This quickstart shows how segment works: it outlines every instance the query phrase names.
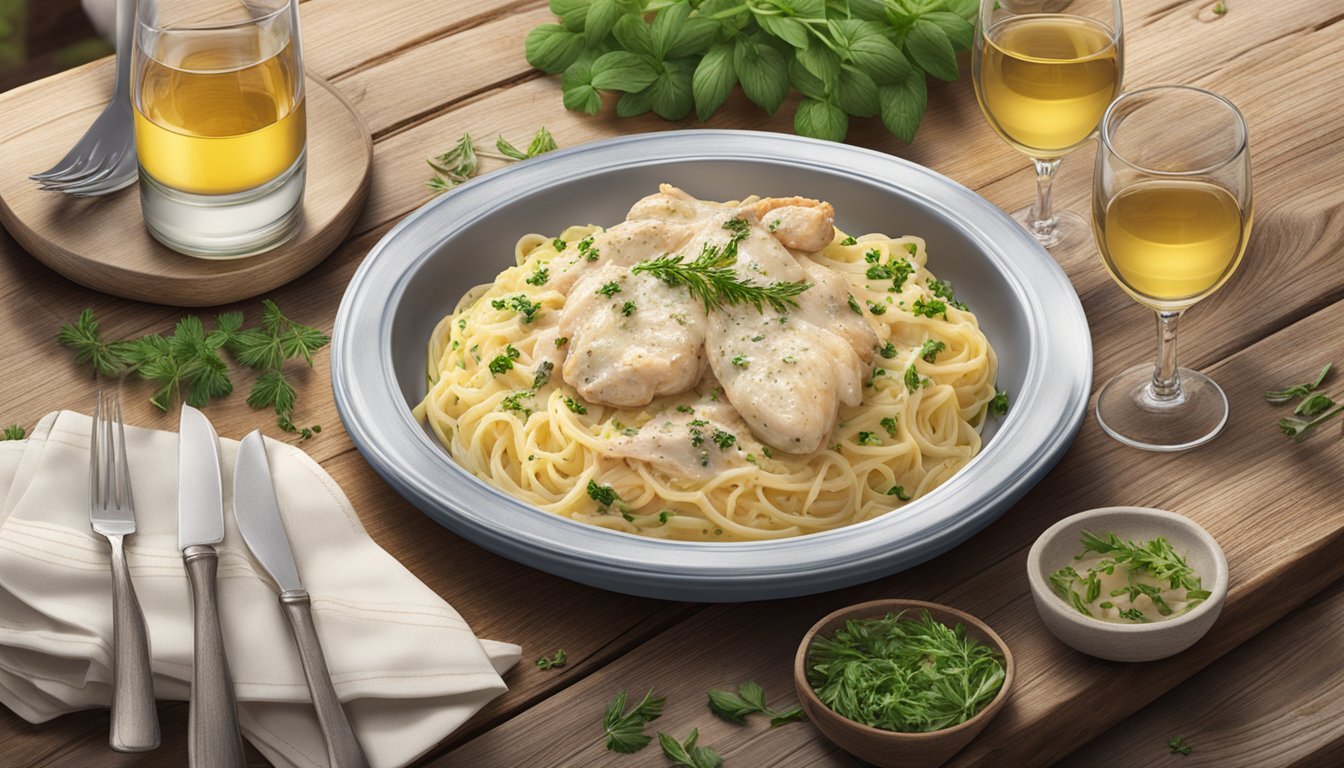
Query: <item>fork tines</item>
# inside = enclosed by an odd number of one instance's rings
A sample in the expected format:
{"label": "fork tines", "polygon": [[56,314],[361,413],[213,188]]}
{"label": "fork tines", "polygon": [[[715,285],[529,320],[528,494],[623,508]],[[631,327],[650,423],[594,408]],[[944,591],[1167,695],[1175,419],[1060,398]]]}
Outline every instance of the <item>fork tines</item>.
{"label": "fork tines", "polygon": [[91,518],[94,529],[100,533],[125,534],[134,532],[135,526],[128,460],[126,454],[124,429],[119,396],[100,391],[94,412],[91,440],[90,488]]}

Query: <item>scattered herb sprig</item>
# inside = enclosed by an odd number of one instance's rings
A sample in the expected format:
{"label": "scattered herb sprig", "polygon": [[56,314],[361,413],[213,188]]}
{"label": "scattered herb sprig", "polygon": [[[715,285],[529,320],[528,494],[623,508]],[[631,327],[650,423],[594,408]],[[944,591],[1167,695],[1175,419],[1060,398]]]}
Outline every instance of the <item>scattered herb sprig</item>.
{"label": "scattered herb sprig", "polygon": [[970,639],[963,625],[948,627],[924,612],[919,619],[909,619],[898,613],[875,619],[849,621],[831,635],[817,635],[806,659],[808,681],[823,703],[838,714],[865,725],[895,732],[928,732],[960,724],[976,714],[996,696],[1005,679],[1004,661],[994,649]]}
{"label": "scattered herb sprig", "polygon": [[178,398],[195,407],[202,407],[215,398],[229,395],[233,390],[229,365],[220,353],[225,350],[239,365],[259,371],[246,400],[252,408],[273,408],[279,428],[307,439],[321,431],[321,426],[298,427],[292,421],[296,393],[284,370],[288,361],[302,360],[312,367],[314,353],[329,344],[329,336],[315,328],[295,322],[283,314],[272,300],[264,300],[260,327],[244,328],[243,312],[227,312],[215,316],[213,329],[208,331],[199,317],[189,315],[179,320],[170,336],[151,334],[132,339],[112,341],[104,339],[93,311],[86,308],[74,322],[64,325],[58,333],[57,342],[73,351],[76,363],[88,365],[95,375],[110,376],[134,374],[158,386],[149,402],[166,412]]}
{"label": "scattered herb sprig", "polygon": [[625,118],[651,111],[667,120],[681,120],[693,112],[703,121],[715,114],[738,84],[747,98],[773,115],[794,90],[802,95],[792,116],[796,133],[840,142],[847,135],[851,117],[879,117],[886,128],[905,142],[913,140],[927,103],[926,75],[951,82],[959,77],[957,53],[971,48],[977,0],[941,0],[831,3],[813,0],[551,0],[559,23],[542,24],[529,32],[524,45],[528,63],[548,73],[562,73],[563,104],[569,109],[595,115],[602,109],[601,92],[620,92],[616,113]]}
{"label": "scattered herb sprig", "polygon": [[21,440],[26,437],[26,431],[24,427],[18,424],[11,424],[3,429],[3,433],[0,433],[0,441]]}
{"label": "scattered herb sprig", "polygon": [[1281,432],[1299,442],[1305,439],[1319,426],[1344,413],[1344,403],[1338,402],[1328,395],[1315,392],[1329,375],[1333,367],[1333,362],[1324,366],[1313,381],[1288,387],[1283,389],[1266,392],[1265,397],[1268,402],[1277,405],[1288,404],[1295,400],[1300,400],[1294,410],[1294,416],[1301,418],[1283,418],[1277,423]]}
{"label": "scattered herb sprig", "polygon": [[1193,751],[1192,747],[1185,743],[1182,736],[1175,736],[1168,740],[1167,745],[1171,754],[1178,754],[1184,756],[1190,755]]}
{"label": "scattered herb sprig", "polygon": [[713,714],[722,719],[735,724],[742,725],[746,723],[746,717],[751,714],[763,714],[770,718],[770,727],[776,727],[803,719],[803,711],[797,707],[779,712],[768,707],[763,689],[753,681],[748,681],[739,685],[736,692],[714,689],[708,691],[708,707]]}
{"label": "scattered herb sprig", "polygon": [[658,738],[663,754],[672,764],[681,768],[721,768],[724,760],[716,751],[708,747],[698,745],[698,729],[693,729],[684,742],[679,742],[672,736],[664,732],[658,732]]}
{"label": "scattered herb sprig", "polygon": [[627,693],[624,689],[609,703],[604,712],[603,724],[607,750],[628,754],[639,751],[651,742],[652,737],[643,732],[645,724],[659,717],[665,704],[665,698],[654,696],[651,688],[639,703],[634,706],[629,712],[625,711]]}
{"label": "scattered herb sprig", "polygon": [[526,150],[519,150],[500,134],[496,142],[497,153],[478,149],[469,133],[464,133],[451,149],[441,154],[429,157],[427,161],[436,175],[426,182],[427,186],[436,193],[445,191],[465,182],[479,173],[479,156],[490,157],[509,162],[529,159],[558,148],[555,139],[546,127],[542,126],[533,137]]}
{"label": "scattered herb sprig", "polygon": [[549,656],[543,656],[537,659],[535,663],[536,667],[542,670],[548,670],[565,666],[567,663],[567,655],[564,649],[558,649],[555,653]]}

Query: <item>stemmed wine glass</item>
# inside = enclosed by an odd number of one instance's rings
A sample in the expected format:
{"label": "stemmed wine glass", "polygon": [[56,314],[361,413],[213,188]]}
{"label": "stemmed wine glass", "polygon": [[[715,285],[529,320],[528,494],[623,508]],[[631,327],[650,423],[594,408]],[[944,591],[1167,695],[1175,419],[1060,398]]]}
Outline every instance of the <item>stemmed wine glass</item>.
{"label": "stemmed wine glass", "polygon": [[1098,422],[1109,435],[1128,445],[1156,451],[1181,451],[1209,441],[1224,427],[1229,412],[1226,396],[1215,382],[1200,372],[1177,367],[1177,325],[1184,311],[1219,288],[1230,278],[1242,258],[1253,222],[1248,132],[1243,116],[1229,100],[1208,91],[1190,86],[1156,86],[1125,93],[1110,106],[1102,121],[1094,178],[1093,219],[1095,239],[1113,278],[1136,300],[1156,311],[1158,323],[1158,359],[1155,367],[1139,365],[1116,375],[1099,393],[1096,408]]}
{"label": "stemmed wine glass", "polygon": [[1071,212],[1055,212],[1051,206],[1051,186],[1063,157],[1093,135],[1107,107],[1120,91],[1123,68],[1122,21],[1120,0],[980,0],[975,43],[972,47],[972,71],[977,99],[991,126],[1009,145],[1031,158],[1038,181],[1035,205],[1012,214],[1045,248],[1084,242],[1087,228],[1084,218]]}

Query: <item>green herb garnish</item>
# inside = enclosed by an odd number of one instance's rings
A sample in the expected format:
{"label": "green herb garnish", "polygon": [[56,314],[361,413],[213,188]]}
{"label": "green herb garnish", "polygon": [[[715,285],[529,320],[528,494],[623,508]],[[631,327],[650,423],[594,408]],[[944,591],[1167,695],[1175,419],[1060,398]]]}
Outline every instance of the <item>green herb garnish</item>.
{"label": "green herb garnish", "polygon": [[860,431],[858,434],[858,445],[870,446],[881,445],[882,443],[880,438],[876,433],[867,431]]}
{"label": "green herb garnish", "polygon": [[940,340],[929,339],[922,344],[919,355],[922,359],[929,363],[934,363],[938,353],[944,351],[946,347],[945,343]]}
{"label": "green herb garnish", "polygon": [[944,320],[948,320],[947,316],[946,305],[944,301],[937,299],[926,301],[922,297],[915,300],[912,309],[913,314],[917,316],[923,316],[932,319],[941,315]]}
{"label": "green herb garnish", "polygon": [[1183,736],[1176,736],[1168,740],[1167,744],[1171,754],[1179,754],[1185,756],[1190,755],[1193,751],[1192,747],[1184,743]]}
{"label": "green herb garnish", "polygon": [[665,703],[665,698],[654,697],[651,689],[629,712],[624,712],[627,696],[624,689],[609,703],[604,712],[603,723],[607,750],[623,753],[634,753],[648,745],[653,738],[644,733],[644,725],[660,716]]}
{"label": "green herb garnish", "polygon": [[887,491],[886,495],[895,496],[902,501],[908,501],[913,497],[909,496],[902,485],[895,485]]}
{"label": "green herb garnish", "polygon": [[562,667],[566,665],[567,661],[567,653],[562,649],[558,649],[552,656],[542,656],[536,660],[535,665],[538,669],[547,670]]}
{"label": "green herb garnish", "polygon": [[1004,681],[1004,662],[996,651],[969,638],[964,626],[947,627],[924,612],[919,620],[904,619],[902,614],[889,614],[881,619],[851,620],[830,636],[817,635],[808,651],[807,679],[823,704],[844,717],[869,726],[897,732],[930,732],[959,724],[974,716],[997,695]]}
{"label": "green herb garnish", "polygon": [[565,404],[571,412],[581,415],[584,415],[588,413],[587,407],[578,402],[573,398],[567,395],[562,397]]}
{"label": "green herb garnish", "polygon": [[904,383],[908,391],[913,392],[930,384],[931,380],[920,375],[917,370],[913,362],[907,368],[904,374]]}
{"label": "green herb garnish", "polygon": [[857,240],[852,236],[848,236],[841,240],[839,244],[843,246],[852,246],[857,244]]}
{"label": "green herb garnish", "polygon": [[736,436],[720,429],[716,429],[712,436],[713,442],[722,450],[726,450],[736,442]]}
{"label": "green herb garnish", "polygon": [[891,437],[895,437],[897,433],[897,422],[895,418],[891,416],[880,419],[879,423]]}
{"label": "green herb garnish", "polygon": [[511,309],[523,316],[525,323],[532,323],[543,306],[538,302],[533,302],[526,294],[518,294],[506,299],[496,299],[491,301],[492,308],[499,310]]}
{"label": "green herb garnish", "polygon": [[531,276],[525,279],[525,283],[536,286],[543,286],[549,281],[549,268],[543,265],[539,265]]}
{"label": "green herb garnish", "polygon": [[731,358],[731,363],[735,368],[745,369],[749,367],[750,363],[749,357],[745,355],[739,354]]}
{"label": "green herb garnish", "polygon": [[1009,394],[1003,390],[997,390],[995,395],[989,405],[990,412],[998,416],[1006,416],[1009,409]]}
{"label": "green herb garnish", "polygon": [[619,495],[611,485],[599,485],[595,481],[590,479],[587,485],[587,492],[590,497],[604,508],[609,507],[621,500]]}
{"label": "green herb garnish", "polygon": [[681,768],[721,768],[724,760],[711,748],[697,745],[698,737],[698,729],[693,729],[684,742],[678,742],[675,738],[664,732],[658,732],[658,738],[663,754],[672,764]]}
{"label": "green herb garnish", "polygon": [[[451,149],[442,154],[428,158],[427,162],[437,174],[425,183],[433,192],[442,192],[464,183],[479,173],[479,156],[493,157],[507,162],[528,159],[557,148],[554,138],[544,126],[537,131],[526,151],[518,150],[500,135],[495,144],[499,154],[477,149],[470,135],[465,133]],[[563,240],[561,244],[556,250],[564,250]]]}
{"label": "green herb garnish", "polygon": [[803,719],[802,708],[794,708],[783,711],[777,711],[768,707],[763,689],[753,681],[748,681],[739,685],[736,692],[714,689],[708,691],[708,707],[713,714],[726,721],[740,725],[746,724],[746,717],[751,714],[763,714],[770,718],[770,726],[775,727]]}
{"label": "green herb garnish", "polygon": [[862,316],[862,309],[855,297],[851,294],[848,294],[847,303],[850,309],[856,314]]}
{"label": "green herb garnish", "polygon": [[636,304],[632,301],[627,301],[622,304],[621,311],[622,315],[628,317],[632,315],[636,310]]}
{"label": "green herb garnish", "polygon": [[18,424],[12,424],[4,428],[3,432],[0,436],[0,441],[21,440],[26,437],[26,431],[24,427]]}
{"label": "green herb garnish", "polygon": [[615,294],[621,292],[621,288],[619,284],[613,281],[605,284],[598,289],[596,293],[609,298]]}
{"label": "green herb garnish", "polygon": [[514,360],[519,358],[520,352],[510,344],[506,346],[505,352],[499,354],[489,363],[488,367],[493,376],[498,376],[514,368]]}
{"label": "green herb garnish", "polygon": [[886,359],[891,359],[896,357],[898,353],[898,350],[892,342],[888,342],[879,350],[879,354]]}

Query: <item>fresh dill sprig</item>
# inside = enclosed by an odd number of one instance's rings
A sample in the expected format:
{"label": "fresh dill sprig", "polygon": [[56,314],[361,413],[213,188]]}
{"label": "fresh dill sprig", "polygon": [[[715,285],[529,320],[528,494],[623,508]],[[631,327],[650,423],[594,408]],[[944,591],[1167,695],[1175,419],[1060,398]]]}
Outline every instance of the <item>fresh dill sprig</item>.
{"label": "fresh dill sprig", "polygon": [[824,705],[846,718],[873,727],[896,732],[929,732],[959,724],[974,716],[998,694],[1005,677],[1004,661],[997,651],[970,638],[963,625],[948,627],[924,612],[919,619],[905,619],[902,613],[888,614],[883,618],[849,621],[831,635],[817,635],[807,655],[807,680]]}
{"label": "fresh dill sprig", "polygon": [[1132,569],[1145,571],[1156,579],[1168,582],[1171,589],[1202,590],[1199,576],[1171,546],[1165,538],[1160,536],[1142,545],[1120,539],[1115,533],[1108,533],[1103,537],[1084,530],[1082,534],[1083,552],[1074,558],[1081,559],[1092,553],[1109,558],[1117,565],[1128,564]]}
{"label": "fresh dill sprig", "polygon": [[779,281],[765,285],[759,285],[740,277],[732,268],[737,258],[737,244],[749,234],[749,223],[739,217],[726,221],[723,226],[734,233],[728,243],[721,246],[704,243],[700,255],[688,262],[680,255],[668,254],[658,258],[638,263],[631,268],[632,273],[647,273],[672,286],[684,286],[691,295],[703,301],[707,313],[727,305],[749,304],[762,314],[767,303],[776,312],[784,313],[797,306],[796,297],[811,287],[806,281],[790,282]]}
{"label": "fresh dill sprig", "polygon": [[608,750],[627,754],[637,752],[649,744],[653,737],[644,733],[644,724],[660,717],[665,703],[665,698],[654,696],[651,688],[639,703],[628,712],[624,712],[628,693],[624,689],[609,703],[604,712],[603,722],[606,745]]}

